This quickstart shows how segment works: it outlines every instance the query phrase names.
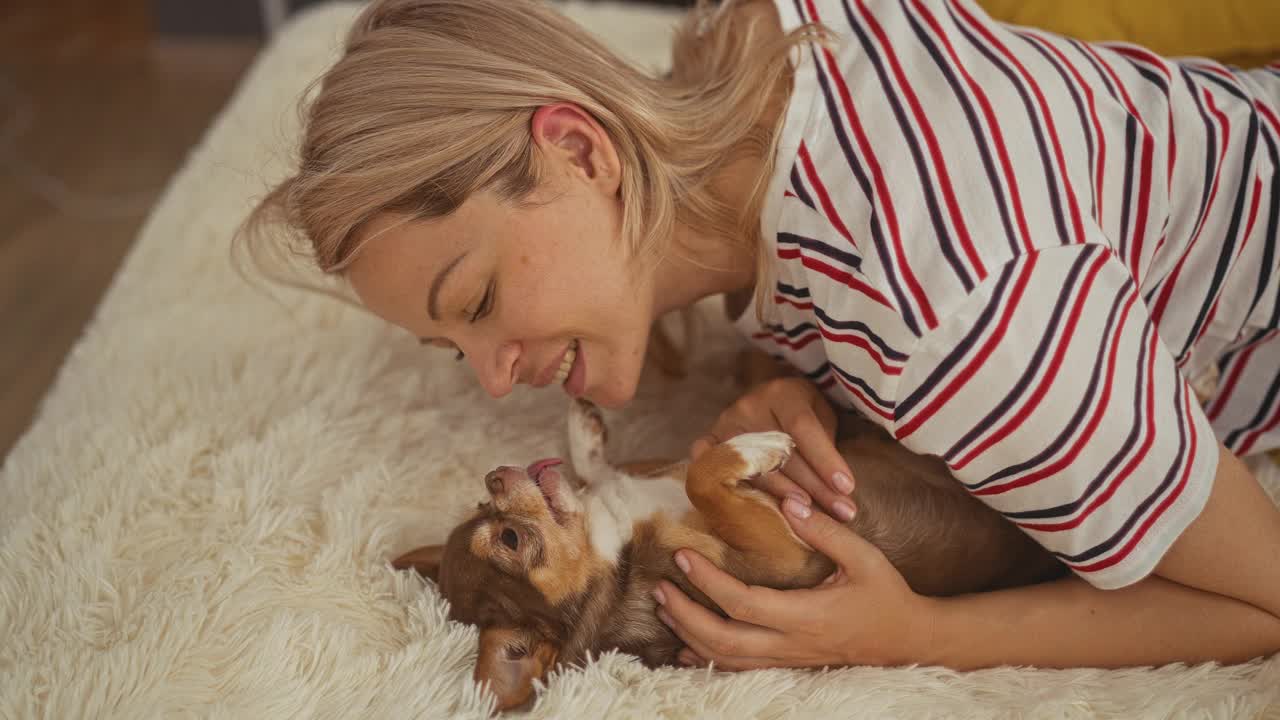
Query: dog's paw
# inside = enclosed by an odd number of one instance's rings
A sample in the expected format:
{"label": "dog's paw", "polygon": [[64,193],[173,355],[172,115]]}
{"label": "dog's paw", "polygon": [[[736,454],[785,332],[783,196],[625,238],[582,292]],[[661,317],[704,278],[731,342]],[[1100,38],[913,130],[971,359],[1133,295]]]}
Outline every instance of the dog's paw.
{"label": "dog's paw", "polygon": [[741,434],[730,439],[726,444],[735,450],[745,465],[744,474],[745,478],[752,478],[777,471],[783,467],[789,459],[795,446],[793,439],[786,433],[774,431]]}

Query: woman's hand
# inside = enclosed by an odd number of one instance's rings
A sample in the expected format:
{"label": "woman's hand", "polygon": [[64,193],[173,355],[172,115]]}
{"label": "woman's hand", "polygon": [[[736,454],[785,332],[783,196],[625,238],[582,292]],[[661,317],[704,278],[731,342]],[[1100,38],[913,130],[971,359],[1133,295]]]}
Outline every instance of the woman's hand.
{"label": "woman's hand", "polygon": [[721,414],[708,434],[693,443],[690,454],[694,460],[708,448],[742,433],[777,430],[788,433],[796,443],[796,450],[782,471],[759,479],[760,488],[781,499],[795,494],[807,505],[814,499],[828,512],[845,521],[851,519],[856,509],[849,497],[854,487],[854,475],[834,445],[837,422],[836,413],[817,387],[805,378],[785,377],[763,382],[752,388]]}
{"label": "woman's hand", "polygon": [[710,661],[721,669],[740,670],[773,667],[811,667],[849,665],[899,665],[920,662],[931,654],[935,601],[914,593],[880,550],[837,521],[790,498],[783,502],[784,516],[799,537],[834,561],[838,569],[816,588],[786,591],[746,585],[689,549],[677,551],[676,560],[690,581],[730,615],[727,620],[691,600],[670,582],[661,581],[655,594],[659,604],[658,615],[686,644],[679,661],[688,665],[703,665]]}

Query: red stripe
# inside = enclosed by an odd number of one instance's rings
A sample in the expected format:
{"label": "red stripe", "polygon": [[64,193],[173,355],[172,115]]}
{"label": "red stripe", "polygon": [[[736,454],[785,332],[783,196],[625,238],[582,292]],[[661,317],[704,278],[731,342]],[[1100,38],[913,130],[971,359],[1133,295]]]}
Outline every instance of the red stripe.
{"label": "red stripe", "polygon": [[1067,323],[1057,336],[1057,347],[1050,362],[1034,392],[1017,412],[1006,420],[1002,426],[973,448],[962,458],[951,464],[952,471],[959,471],[993,445],[1001,441],[1021,425],[1036,408],[1047,393],[1064,359],[1066,351],[1072,339],[1091,289],[1098,274],[1108,261],[1106,253],[1099,253],[1078,292],[1069,314]]}
{"label": "red stripe", "polygon": [[964,76],[967,85],[980,105],[990,133],[995,144],[1005,183],[1014,207],[1015,215],[1024,247],[1029,253],[1034,249],[1020,195],[1005,142],[996,116],[987,96],[980,85],[975,81],[959,58],[948,36],[920,0],[913,0],[915,7],[945,47],[954,67]]}
{"label": "red stripe", "polygon": [[1254,105],[1257,110],[1266,120],[1271,127],[1273,132],[1280,138],[1280,119],[1272,111],[1269,107],[1260,102],[1255,100]]}
{"label": "red stripe", "polygon": [[[1198,225],[1195,233],[1184,249],[1181,257],[1168,277],[1162,281],[1161,291],[1151,311],[1151,316],[1154,322],[1159,325],[1172,295],[1173,290],[1184,266],[1206,225],[1219,189],[1223,163],[1218,163],[1215,170],[1209,198],[1202,215],[1197,221]],[[1230,139],[1230,129],[1225,117],[1213,104],[1211,94],[1206,90],[1202,90],[1214,115],[1219,121],[1222,138],[1220,157],[1225,156]]]}
{"label": "red stripe", "polygon": [[[1115,373],[1119,358],[1118,347],[1120,338],[1125,334],[1118,330],[1113,333],[1107,362],[1106,379],[1102,393],[1090,417],[1068,451],[1053,463],[1018,479],[999,485],[994,485],[974,491],[974,495],[997,494],[1033,483],[1057,473],[1072,463],[1093,436],[1108,407],[1115,382]],[[1137,300],[1138,296],[1136,292],[1129,297],[1120,317],[1117,328],[1122,328]]]}
{"label": "red stripe", "polygon": [[[901,239],[897,218],[883,173],[857,116],[850,93],[834,57],[830,50],[823,48],[823,55],[831,78],[836,87],[846,115],[845,119],[854,134],[875,185],[875,195],[873,202],[880,204],[883,209],[899,271],[921,311],[927,328],[931,329],[937,326],[938,320],[918,280],[911,269],[906,257]],[[812,0],[805,0],[809,13],[815,22],[821,22]]]}
{"label": "red stripe", "polygon": [[986,26],[976,21],[963,4],[956,3],[953,7],[968,21],[979,34],[983,35],[989,44],[999,50],[1016,67],[1035,96],[1048,131],[1058,167],[1058,177],[1067,196],[1075,238],[1077,243],[1083,243],[1085,239],[1081,214],[1066,166],[1063,152],[1054,121],[1046,100],[1038,84],[1014,54],[992,34]]}
{"label": "red stripe", "polygon": [[884,295],[848,271],[834,267],[816,258],[801,253],[800,249],[779,249],[776,254],[780,259],[800,259],[804,267],[820,272],[830,278],[862,293],[872,300],[888,308],[893,309],[892,305]]}
{"label": "red stripe", "polygon": [[783,196],[786,197],[798,197],[789,189],[785,190],[784,191]]}
{"label": "red stripe", "polygon": [[793,350],[801,350],[822,336],[822,333],[815,331],[795,339],[788,337],[784,334],[766,333],[758,333],[752,336],[758,339],[768,338],[776,344],[787,347]]}
{"label": "red stripe", "polygon": [[1101,218],[1103,214],[1104,182],[1104,171],[1106,155],[1106,138],[1097,115],[1095,98],[1092,86],[1084,79],[1075,66],[1055,44],[1044,39],[1037,35],[1031,35],[1054,54],[1068,69],[1078,85],[1085,93],[1090,116],[1097,142],[1097,153],[1095,159],[1095,177],[1096,211],[1097,217]]}
{"label": "red stripe", "polygon": [[1249,433],[1246,440],[1239,445],[1236,453],[1241,456],[1248,454],[1256,442],[1264,435],[1275,428],[1280,422],[1280,404],[1278,404],[1268,421],[1261,427]]}
{"label": "red stripe", "polygon": [[1194,422],[1191,421],[1189,400],[1191,393],[1187,391],[1184,395],[1184,416],[1187,420],[1190,429],[1191,441],[1188,458],[1184,465],[1182,476],[1172,492],[1168,494],[1148,517],[1120,550],[1105,559],[1089,565],[1076,565],[1075,570],[1082,572],[1095,572],[1112,566],[1124,560],[1153,525],[1182,493],[1186,486],[1194,460],[1198,442],[1198,435]]}
{"label": "red stripe", "polygon": [[812,302],[801,302],[787,297],[780,294],[774,294],[774,300],[775,304],[787,303],[799,309],[804,310],[812,309],[813,305]]}
{"label": "red stripe", "polygon": [[851,383],[838,373],[833,371],[831,376],[835,378],[868,409],[887,420],[892,420],[892,412],[884,409],[878,405],[868,400],[861,390]]}
{"label": "red stripe", "polygon": [[857,0],[857,4],[864,16],[865,23],[880,42],[882,52],[888,60],[894,76],[924,137],[951,220],[971,265],[976,270],[979,280],[985,279],[987,271],[978,253],[962,216],[937,138],[927,117],[894,52],[893,47],[881,26],[867,8],[864,0]]}
{"label": "red stripe", "polygon": [[1271,340],[1276,334],[1278,330],[1271,330],[1239,353],[1233,361],[1228,375],[1223,384],[1219,393],[1206,411],[1207,416],[1211,421],[1217,419],[1229,401],[1249,361],[1250,356],[1265,342]]}
{"label": "red stripe", "polygon": [[899,366],[889,365],[879,354],[874,346],[861,336],[835,333],[824,327],[819,327],[823,337],[836,342],[853,345],[864,349],[884,374],[894,376],[901,375],[903,368]]}
{"label": "red stripe", "polygon": [[999,323],[980,350],[960,373],[920,411],[913,416],[910,421],[897,428],[895,432],[896,439],[901,440],[911,435],[967,383],[993,352],[1006,332],[1016,308],[1027,286],[1038,257],[1035,253],[1027,256],[1027,262],[1007,302]]}
{"label": "red stripe", "polygon": [[1054,523],[1014,523],[1025,529],[1052,532],[1072,529],[1077,527],[1099,507],[1112,497],[1116,491],[1143,461],[1154,443],[1155,434],[1154,413],[1154,365],[1159,334],[1151,331],[1148,343],[1147,391],[1144,436],[1141,447],[1130,459],[1123,469],[1108,483],[1106,488],[1095,496],[1084,510],[1070,520]]}
{"label": "red stripe", "polygon": [[839,233],[855,247],[858,247],[852,235],[843,222],[816,170],[806,145],[801,142],[798,154],[805,172],[821,205],[828,220]]}
{"label": "red stripe", "polygon": [[[1233,260],[1233,265],[1239,259],[1248,243],[1249,238],[1256,221],[1262,192],[1262,183],[1256,176],[1253,188],[1253,198],[1244,236],[1242,238]],[[1214,321],[1223,293],[1221,287],[1218,295],[1214,300],[1202,326],[1192,342],[1193,347],[1198,344]],[[1189,354],[1177,362],[1180,369],[1191,358]]]}
{"label": "red stripe", "polygon": [[[1146,64],[1160,72],[1165,77],[1166,87],[1172,87],[1172,74],[1166,61],[1162,58],[1138,46],[1126,45],[1110,45],[1111,49],[1120,54]],[[1168,103],[1168,126],[1170,130],[1167,134],[1169,148],[1168,152],[1167,171],[1167,186],[1170,193],[1172,189],[1172,178],[1177,156],[1176,140],[1177,134],[1172,131],[1174,124],[1172,111],[1174,103]]]}
{"label": "red stripe", "polygon": [[1138,122],[1143,132],[1140,167],[1140,179],[1137,185],[1138,197],[1133,236],[1133,241],[1130,245],[1127,263],[1136,280],[1141,283],[1139,275],[1150,197],[1150,181],[1153,167],[1154,137],[1146,122],[1135,106],[1126,88],[1110,64],[1088,44],[1082,44],[1111,78],[1123,97],[1125,105],[1129,112]]}

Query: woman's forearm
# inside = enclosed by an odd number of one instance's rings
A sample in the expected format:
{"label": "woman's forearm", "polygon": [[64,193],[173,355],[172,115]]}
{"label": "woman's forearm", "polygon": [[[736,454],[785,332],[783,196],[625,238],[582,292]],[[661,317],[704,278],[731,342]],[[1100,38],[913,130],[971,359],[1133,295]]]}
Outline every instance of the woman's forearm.
{"label": "woman's forearm", "polygon": [[916,662],[966,670],[1003,665],[1028,665],[1040,667],[1120,667],[1217,660],[1225,664],[1238,663],[1280,651],[1280,619],[1245,602],[1183,586],[1153,575],[1134,585],[1116,590],[1100,590],[1074,576],[1035,586],[932,600],[934,623],[931,641]]}

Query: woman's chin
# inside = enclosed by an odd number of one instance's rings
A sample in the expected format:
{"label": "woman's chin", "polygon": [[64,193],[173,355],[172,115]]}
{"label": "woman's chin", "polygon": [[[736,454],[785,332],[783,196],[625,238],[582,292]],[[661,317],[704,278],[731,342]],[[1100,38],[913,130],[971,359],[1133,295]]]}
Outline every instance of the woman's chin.
{"label": "woman's chin", "polygon": [[585,397],[597,406],[608,409],[621,409],[630,403],[636,393],[636,383],[626,384],[617,382],[598,387],[588,388]]}

